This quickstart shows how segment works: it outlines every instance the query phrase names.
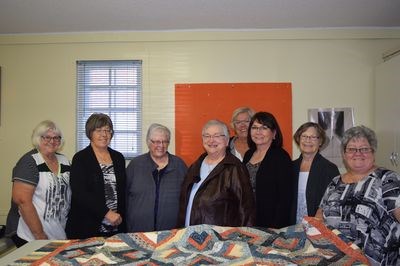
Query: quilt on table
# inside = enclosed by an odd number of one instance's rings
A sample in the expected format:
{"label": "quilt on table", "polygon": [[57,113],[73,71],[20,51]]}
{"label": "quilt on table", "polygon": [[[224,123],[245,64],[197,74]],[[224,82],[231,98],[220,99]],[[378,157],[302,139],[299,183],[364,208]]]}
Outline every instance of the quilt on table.
{"label": "quilt on table", "polygon": [[190,226],[186,228],[154,232],[119,234],[109,238],[93,238],[82,240],[76,240],[54,241],[27,256],[15,261],[13,265],[106,265],[110,264],[121,265],[205,265],[209,264],[230,265],[285,265],[289,264],[306,265],[363,265],[368,264],[368,260],[362,254],[360,250],[337,231],[331,231],[314,218],[306,217],[302,223],[278,230],[272,229],[244,227],[224,227],[205,225]]}

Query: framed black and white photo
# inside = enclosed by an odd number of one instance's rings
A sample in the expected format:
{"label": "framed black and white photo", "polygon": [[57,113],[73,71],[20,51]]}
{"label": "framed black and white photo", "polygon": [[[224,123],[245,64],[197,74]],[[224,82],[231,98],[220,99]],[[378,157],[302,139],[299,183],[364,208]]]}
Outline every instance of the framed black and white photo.
{"label": "framed black and white photo", "polygon": [[327,141],[323,147],[321,147],[320,153],[326,158],[336,164],[339,168],[343,167],[341,152],[341,140],[345,131],[350,128],[354,126],[354,117],[352,108],[317,108],[313,109],[308,110],[309,121],[317,123],[324,129],[327,137]]}

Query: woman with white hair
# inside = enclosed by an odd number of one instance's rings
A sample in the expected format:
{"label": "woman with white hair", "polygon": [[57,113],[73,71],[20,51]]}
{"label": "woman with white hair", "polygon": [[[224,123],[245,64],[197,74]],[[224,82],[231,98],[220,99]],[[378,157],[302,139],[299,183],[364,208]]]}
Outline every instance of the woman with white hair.
{"label": "woman with white hair", "polygon": [[11,238],[17,247],[19,247],[30,241],[41,239],[66,239],[65,227],[70,204],[71,193],[69,184],[70,170],[70,164],[68,159],[63,155],[57,152],[61,149],[64,142],[63,136],[59,127],[52,121],[46,120],[39,123],[33,131],[31,139],[34,148],[20,158],[13,170],[12,177],[13,184],[12,191],[12,203],[10,211],[7,218],[6,235]]}
{"label": "woman with white hair", "polygon": [[206,152],[201,155],[190,167],[183,183],[181,192],[178,225],[180,227],[201,224],[207,224],[223,226],[250,226],[254,225],[255,217],[255,203],[248,173],[246,167],[241,163],[239,159],[227,151],[229,136],[227,126],[222,122],[218,120],[210,120],[203,126],[202,135],[203,146]]}
{"label": "woman with white hair", "polygon": [[127,228],[127,232],[137,232],[167,230],[175,228],[177,220],[180,190],[182,182],[187,170],[187,166],[182,159],[168,152],[171,135],[170,131],[167,127],[160,124],[154,123],[149,128],[147,132],[146,141],[149,151],[146,153],[132,159],[127,168],[127,183],[126,190],[127,200],[126,204]]}

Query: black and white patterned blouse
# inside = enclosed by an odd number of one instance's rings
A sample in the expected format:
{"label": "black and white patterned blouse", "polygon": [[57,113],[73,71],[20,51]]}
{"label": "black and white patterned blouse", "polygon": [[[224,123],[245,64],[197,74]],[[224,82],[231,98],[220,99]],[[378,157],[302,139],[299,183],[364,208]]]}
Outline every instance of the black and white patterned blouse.
{"label": "black and white patterned blouse", "polygon": [[[105,195],[106,205],[110,210],[117,211],[117,191],[116,187],[117,187],[115,174],[113,164],[100,164],[100,166],[102,170],[104,178],[104,183]],[[118,228],[117,226],[113,226],[105,219],[104,219],[100,227],[100,232],[110,233],[111,232],[115,232],[119,229]]]}
{"label": "black and white patterned blouse", "polygon": [[339,230],[352,240],[363,250],[372,264],[389,265],[399,265],[400,261],[399,257],[400,239],[400,224],[394,216],[393,211],[400,208],[400,175],[394,172],[384,168],[378,168],[357,183],[343,183],[340,176],[335,177],[329,185],[321,202],[320,206],[323,210],[323,214],[325,223]]}

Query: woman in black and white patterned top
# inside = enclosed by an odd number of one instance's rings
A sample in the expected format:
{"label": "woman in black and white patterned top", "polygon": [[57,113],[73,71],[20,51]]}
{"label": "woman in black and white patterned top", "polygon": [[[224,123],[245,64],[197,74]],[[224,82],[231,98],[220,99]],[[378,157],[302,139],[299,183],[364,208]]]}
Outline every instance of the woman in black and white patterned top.
{"label": "woman in black and white patterned top", "polygon": [[55,123],[48,120],[39,123],[33,131],[31,140],[34,148],[20,158],[13,170],[12,177],[13,184],[12,193],[12,205],[7,218],[6,236],[11,238],[18,248],[27,242],[40,239],[66,239],[65,230],[67,215],[69,210],[71,193],[69,183],[70,167],[69,160],[63,155],[58,152],[61,148],[64,142],[61,131]]}
{"label": "woman in black and white patterned top", "polygon": [[357,126],[347,130],[344,134],[342,141],[342,154],[347,172],[334,178],[329,185],[321,201],[320,208],[317,212],[316,217],[324,220],[325,223],[339,230],[363,250],[372,265],[399,265],[400,231],[400,175],[393,171],[375,165],[375,153],[377,149],[377,140],[374,132],[369,128],[362,126]]}

